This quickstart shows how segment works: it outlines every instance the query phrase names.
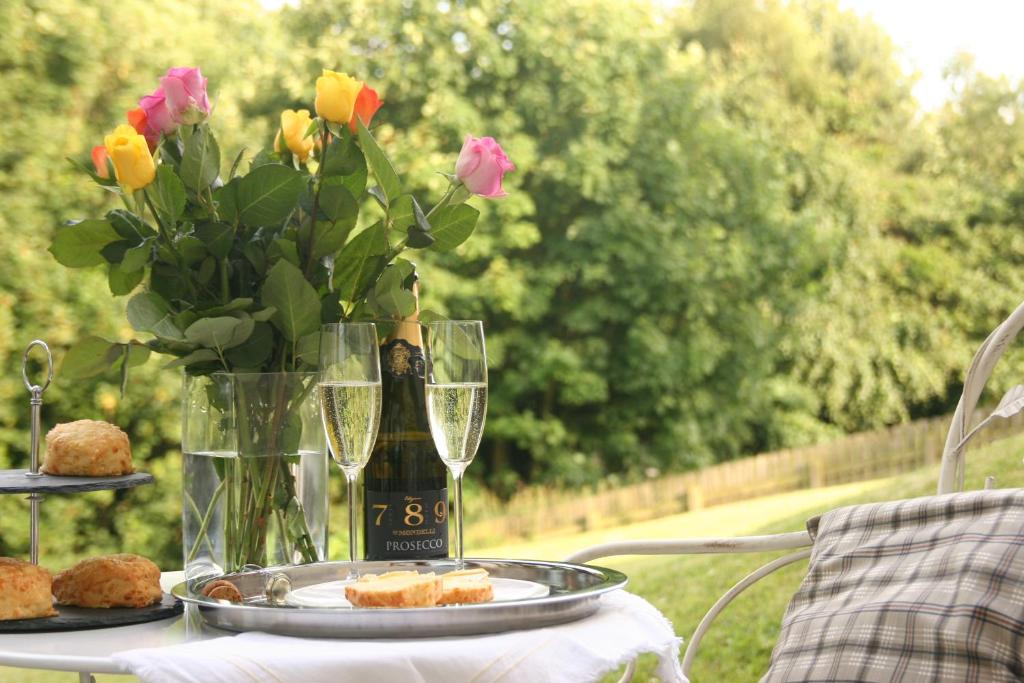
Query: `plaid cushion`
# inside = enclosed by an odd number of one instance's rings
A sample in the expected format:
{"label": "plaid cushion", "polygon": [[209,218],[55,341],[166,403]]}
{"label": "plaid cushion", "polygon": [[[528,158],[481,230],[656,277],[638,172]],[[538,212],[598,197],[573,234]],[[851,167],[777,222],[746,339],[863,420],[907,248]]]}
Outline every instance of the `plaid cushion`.
{"label": "plaid cushion", "polygon": [[769,669],[761,682],[798,681],[924,681],[991,682],[1024,680],[1024,489],[969,492],[877,504],[851,506],[827,513],[807,523],[814,543],[808,574],[787,609]]}

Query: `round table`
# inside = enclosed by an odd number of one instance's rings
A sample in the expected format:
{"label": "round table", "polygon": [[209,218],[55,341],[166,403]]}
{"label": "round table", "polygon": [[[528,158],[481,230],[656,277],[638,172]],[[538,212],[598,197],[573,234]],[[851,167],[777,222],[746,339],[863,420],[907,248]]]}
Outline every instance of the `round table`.
{"label": "round table", "polygon": [[[178,616],[173,618],[142,624],[110,628],[46,633],[0,634],[0,666],[72,672],[78,672],[83,681],[88,681],[91,673],[126,674],[125,670],[110,658],[111,654],[126,649],[126,643],[133,647],[157,647],[181,643],[186,641],[186,616]],[[161,585],[165,591],[184,580],[184,572],[164,572],[161,577]],[[189,629],[187,639],[194,640],[198,638],[229,635],[223,632]]]}
{"label": "round table", "polygon": [[[0,667],[13,667],[78,673],[81,683],[91,683],[93,673],[129,675],[128,667],[112,658],[137,649],[156,650],[165,647],[223,637],[238,635],[207,626],[198,611],[186,606],[183,615],[150,623],[110,628],[46,633],[0,634]],[[522,663],[522,653],[544,650],[553,640],[557,629],[573,629],[588,624],[594,635],[604,634],[603,646],[598,647],[590,633],[567,640],[564,634],[562,643],[585,643],[596,649],[601,655],[587,654],[588,661],[601,660],[597,663],[604,667],[608,654],[625,645],[622,637],[624,601],[631,600],[626,618],[635,614],[637,621],[627,623],[627,628],[639,638],[654,638],[613,666],[621,666],[642,652],[658,652],[664,680],[685,681],[678,662],[678,641],[668,623],[657,610],[639,598],[622,592],[617,594],[616,606],[605,603],[608,612],[601,611],[583,620],[554,627],[548,633],[542,630],[545,646],[538,648],[535,644],[519,647],[520,639],[531,631],[512,631],[506,634],[472,636],[478,639],[496,638],[515,639],[516,647],[507,646],[507,662]],[[380,658],[391,655],[397,641],[370,640],[360,642],[365,665],[379,666]],[[183,572],[164,572],[160,579],[165,592],[184,580]],[[460,658],[442,652],[441,659],[447,664]],[[550,662],[534,660],[532,668],[549,666]],[[458,639],[438,638],[438,643],[456,643]],[[495,651],[493,647],[480,647],[489,657]],[[217,653],[212,660],[221,663],[229,662]],[[519,680],[536,680],[536,675],[525,674]],[[650,634],[651,621],[656,622],[658,633]],[[387,646],[386,650],[368,651],[369,647]],[[638,615],[636,601],[645,605]],[[246,633],[241,638],[267,635]],[[432,649],[429,656],[437,658],[436,649]],[[627,681],[633,669],[631,664],[627,671]],[[575,658],[571,660],[574,667],[579,660]]]}

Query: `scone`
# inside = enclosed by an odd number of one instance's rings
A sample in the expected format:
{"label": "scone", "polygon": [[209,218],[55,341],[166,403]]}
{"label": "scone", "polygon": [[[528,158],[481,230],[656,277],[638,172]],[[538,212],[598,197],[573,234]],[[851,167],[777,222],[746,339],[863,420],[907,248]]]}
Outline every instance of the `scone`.
{"label": "scone", "polygon": [[493,600],[493,589],[486,570],[481,568],[467,569],[450,572],[442,576],[442,593],[437,602],[438,605],[479,603]]}
{"label": "scone", "polygon": [[130,607],[139,608],[154,604],[162,600],[163,592],[159,584],[160,570],[153,562],[141,556],[130,554],[116,554],[85,559],[57,574],[53,581],[53,593],[59,604],[90,608]]}
{"label": "scone", "polygon": [[106,422],[91,420],[80,420],[70,423],[58,424],[46,434],[46,456],[41,471],[53,475],[76,476],[115,476],[129,474],[134,471],[129,440],[126,434],[117,427]]}
{"label": "scone", "polygon": [[430,607],[436,604],[441,595],[442,587],[441,578],[432,573],[420,574],[414,571],[396,571],[378,575],[369,574],[361,577],[355,582],[345,587],[345,595],[349,602],[358,607]]}
{"label": "scone", "polygon": [[30,619],[58,615],[53,606],[51,591],[52,576],[46,569],[14,558],[0,557],[0,620]]}

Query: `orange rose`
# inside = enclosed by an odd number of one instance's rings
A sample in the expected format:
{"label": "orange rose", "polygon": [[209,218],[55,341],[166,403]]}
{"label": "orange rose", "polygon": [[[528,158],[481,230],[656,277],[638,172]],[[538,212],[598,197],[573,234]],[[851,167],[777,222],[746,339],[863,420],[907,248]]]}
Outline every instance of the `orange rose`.
{"label": "orange rose", "polygon": [[382,105],[377,92],[369,86],[364,84],[357,97],[354,105],[352,118],[349,123],[351,130],[354,134],[357,130],[357,119],[362,121],[363,125],[368,128],[373,117],[378,110]]}
{"label": "orange rose", "polygon": [[92,148],[91,152],[91,156],[95,169],[97,175],[102,178],[109,178],[109,170],[107,164],[109,155],[105,145],[97,145]]}

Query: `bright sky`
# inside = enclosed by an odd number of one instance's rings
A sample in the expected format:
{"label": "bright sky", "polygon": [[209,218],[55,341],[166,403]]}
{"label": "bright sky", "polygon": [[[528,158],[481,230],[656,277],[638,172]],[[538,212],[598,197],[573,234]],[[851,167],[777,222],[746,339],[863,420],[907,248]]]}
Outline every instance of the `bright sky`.
{"label": "bright sky", "polygon": [[1013,82],[1024,77],[1024,42],[1021,35],[1024,24],[1024,0],[840,0],[840,5],[861,15],[871,16],[893,39],[896,45],[902,50],[906,68],[921,73],[914,93],[924,108],[930,109],[939,106],[948,97],[949,89],[942,78],[943,69],[958,52],[969,52],[975,56],[978,69],[990,75],[1006,75]]}

